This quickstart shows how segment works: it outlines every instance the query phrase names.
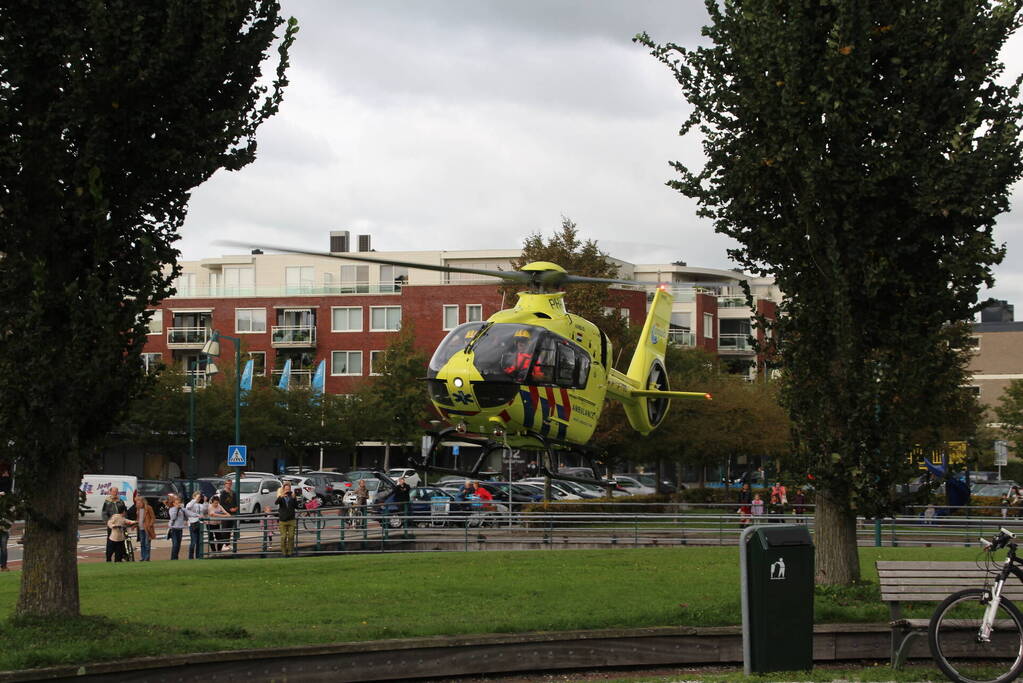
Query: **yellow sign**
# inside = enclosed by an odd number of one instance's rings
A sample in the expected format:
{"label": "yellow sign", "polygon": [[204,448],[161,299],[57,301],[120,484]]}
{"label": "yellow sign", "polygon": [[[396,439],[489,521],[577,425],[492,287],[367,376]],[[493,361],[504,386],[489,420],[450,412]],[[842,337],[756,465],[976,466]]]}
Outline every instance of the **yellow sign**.
{"label": "yellow sign", "polygon": [[925,452],[919,447],[914,448],[909,454],[909,458],[912,463],[916,464],[919,469],[923,470],[927,469],[923,459],[928,458],[932,464],[940,466],[942,463],[942,457],[943,453],[947,453],[949,465],[954,466],[964,464],[967,458],[967,443],[964,441],[951,441],[945,443],[945,447],[941,449]]}

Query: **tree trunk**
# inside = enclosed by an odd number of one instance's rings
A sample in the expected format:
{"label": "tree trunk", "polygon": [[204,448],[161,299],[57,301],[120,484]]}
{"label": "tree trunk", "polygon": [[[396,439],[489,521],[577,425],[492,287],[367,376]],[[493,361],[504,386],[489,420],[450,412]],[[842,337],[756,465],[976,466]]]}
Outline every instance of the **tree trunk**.
{"label": "tree trunk", "polygon": [[69,465],[54,467],[45,482],[30,490],[27,501],[30,512],[26,514],[21,589],[15,614],[20,617],[79,617],[80,611],[77,564],[78,493],[82,480],[77,468]]}
{"label": "tree trunk", "polygon": [[390,451],[391,445],[388,441],[385,445],[384,458],[384,462],[383,469],[385,473],[389,471],[390,467]]}
{"label": "tree trunk", "polygon": [[816,560],[816,583],[821,584],[847,585],[860,579],[860,572],[856,533],[856,516],[846,501],[826,497],[821,491],[816,496],[815,532],[814,536]]}

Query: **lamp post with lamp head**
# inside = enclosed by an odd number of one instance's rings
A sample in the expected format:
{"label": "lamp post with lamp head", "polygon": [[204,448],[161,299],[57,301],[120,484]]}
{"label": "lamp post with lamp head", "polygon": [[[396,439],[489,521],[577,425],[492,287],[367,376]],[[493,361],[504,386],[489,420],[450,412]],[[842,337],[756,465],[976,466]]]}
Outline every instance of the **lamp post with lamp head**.
{"label": "lamp post with lamp head", "polygon": [[[221,334],[214,329],[211,337],[203,347],[202,352],[209,357],[220,357],[220,338],[233,342],[234,346],[236,366],[235,387],[235,444],[241,444],[240,433],[241,378],[241,338]],[[240,512],[241,478],[241,467],[235,467],[235,488]],[[207,364],[206,375],[215,374],[219,371],[215,363],[211,361]]]}

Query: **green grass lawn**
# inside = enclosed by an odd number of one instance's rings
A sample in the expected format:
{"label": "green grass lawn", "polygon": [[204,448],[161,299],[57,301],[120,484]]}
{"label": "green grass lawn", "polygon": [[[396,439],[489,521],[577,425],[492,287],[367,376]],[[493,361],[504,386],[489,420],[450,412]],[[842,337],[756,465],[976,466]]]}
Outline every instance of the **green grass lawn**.
{"label": "green grass lawn", "polygon": [[[709,626],[741,623],[737,548],[691,548],[398,554],[217,561],[114,564],[97,563],[80,565],[82,621],[33,623],[0,621],[0,670],[148,655],[437,635],[682,625]],[[964,560],[978,556],[975,548],[871,548],[860,550],[864,585],[841,589],[818,588],[815,602],[816,622],[886,621],[887,609],[879,600],[873,563],[877,559]],[[0,614],[10,617],[19,591],[20,573],[0,574]]]}

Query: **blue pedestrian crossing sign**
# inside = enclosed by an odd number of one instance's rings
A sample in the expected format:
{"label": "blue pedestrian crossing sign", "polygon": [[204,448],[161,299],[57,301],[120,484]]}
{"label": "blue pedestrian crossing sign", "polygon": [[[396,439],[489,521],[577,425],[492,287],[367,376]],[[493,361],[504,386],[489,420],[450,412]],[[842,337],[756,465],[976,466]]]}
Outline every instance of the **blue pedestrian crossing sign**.
{"label": "blue pedestrian crossing sign", "polygon": [[227,465],[233,467],[243,467],[247,466],[247,445],[230,445],[228,448]]}

